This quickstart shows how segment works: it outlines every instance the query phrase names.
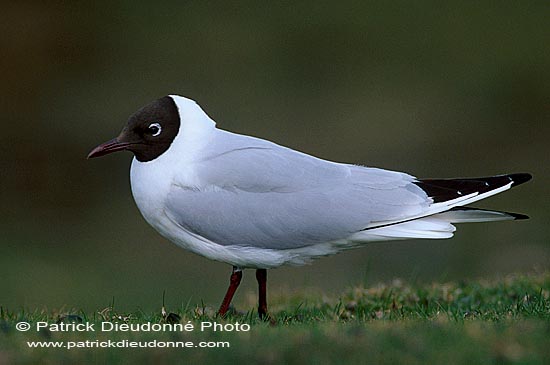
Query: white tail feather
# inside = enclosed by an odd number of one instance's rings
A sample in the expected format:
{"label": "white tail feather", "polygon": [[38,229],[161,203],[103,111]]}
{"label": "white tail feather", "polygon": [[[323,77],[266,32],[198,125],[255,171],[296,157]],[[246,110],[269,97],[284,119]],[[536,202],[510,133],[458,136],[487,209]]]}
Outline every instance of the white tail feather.
{"label": "white tail feather", "polygon": [[409,221],[359,232],[352,237],[352,241],[370,241],[391,240],[417,238],[443,239],[452,237],[456,228],[448,221],[434,217],[425,217]]}

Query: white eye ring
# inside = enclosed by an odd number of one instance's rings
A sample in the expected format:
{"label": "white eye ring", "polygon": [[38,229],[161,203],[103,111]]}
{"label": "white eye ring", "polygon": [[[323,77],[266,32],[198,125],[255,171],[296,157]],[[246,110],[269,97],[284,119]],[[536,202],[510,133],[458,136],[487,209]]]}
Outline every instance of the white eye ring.
{"label": "white eye ring", "polygon": [[157,130],[151,134],[153,135],[151,136],[155,137],[161,134],[162,130],[162,128],[160,124],[158,123],[151,123],[148,128],[148,129],[153,130],[155,127]]}

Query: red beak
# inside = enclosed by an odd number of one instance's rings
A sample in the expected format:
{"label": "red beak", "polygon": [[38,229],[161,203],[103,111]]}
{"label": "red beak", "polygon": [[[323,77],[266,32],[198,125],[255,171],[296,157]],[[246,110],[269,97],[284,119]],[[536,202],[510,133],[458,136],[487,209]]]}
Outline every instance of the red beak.
{"label": "red beak", "polygon": [[96,147],[89,153],[87,157],[88,159],[102,156],[110,153],[127,149],[131,143],[125,142],[121,142],[116,138],[108,141]]}

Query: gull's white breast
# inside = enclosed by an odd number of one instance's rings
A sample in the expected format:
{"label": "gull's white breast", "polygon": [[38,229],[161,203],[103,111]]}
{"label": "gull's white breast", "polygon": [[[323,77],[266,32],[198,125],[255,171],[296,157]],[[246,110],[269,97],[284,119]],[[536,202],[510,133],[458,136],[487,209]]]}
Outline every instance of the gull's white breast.
{"label": "gull's white breast", "polygon": [[162,164],[151,162],[142,163],[134,159],[132,163],[130,176],[132,192],[135,201],[145,220],[163,236],[179,246],[187,250],[207,258],[240,267],[261,268],[271,268],[286,264],[302,265],[314,257],[326,255],[337,252],[332,244],[323,244],[295,250],[276,250],[261,248],[234,246],[226,246],[213,242],[190,231],[178,223],[166,206],[166,200],[172,188],[181,188],[182,181],[188,180],[190,186],[201,189],[209,189],[205,186],[199,187],[194,175],[192,169],[180,169],[177,180],[178,187],[174,179],[174,168],[167,168]]}

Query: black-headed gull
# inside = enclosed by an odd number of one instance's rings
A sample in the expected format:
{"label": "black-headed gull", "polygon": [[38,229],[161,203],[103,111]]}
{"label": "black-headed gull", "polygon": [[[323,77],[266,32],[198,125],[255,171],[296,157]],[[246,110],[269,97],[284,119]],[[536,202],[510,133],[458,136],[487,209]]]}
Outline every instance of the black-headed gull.
{"label": "black-headed gull", "polygon": [[439,239],[452,237],[455,230],[453,223],[494,221],[527,218],[518,214],[463,207],[530,180],[531,176],[525,173],[478,178],[442,179],[418,179],[405,173],[323,160],[265,140],[218,129],[215,122],[192,100],[172,94],[157,100],[139,110],[131,116],[119,136],[93,149],[87,157],[96,157],[120,150],[128,150],[134,153],[131,169],[131,188],[135,200],[146,221],[165,237],[189,251],[234,266],[229,287],[218,313],[224,316],[240,282],[243,268],[255,268],[259,287],[259,315],[265,317],[267,310],[266,289],[267,269],[287,264],[301,265],[315,258],[332,254],[373,241],[419,238]]}

